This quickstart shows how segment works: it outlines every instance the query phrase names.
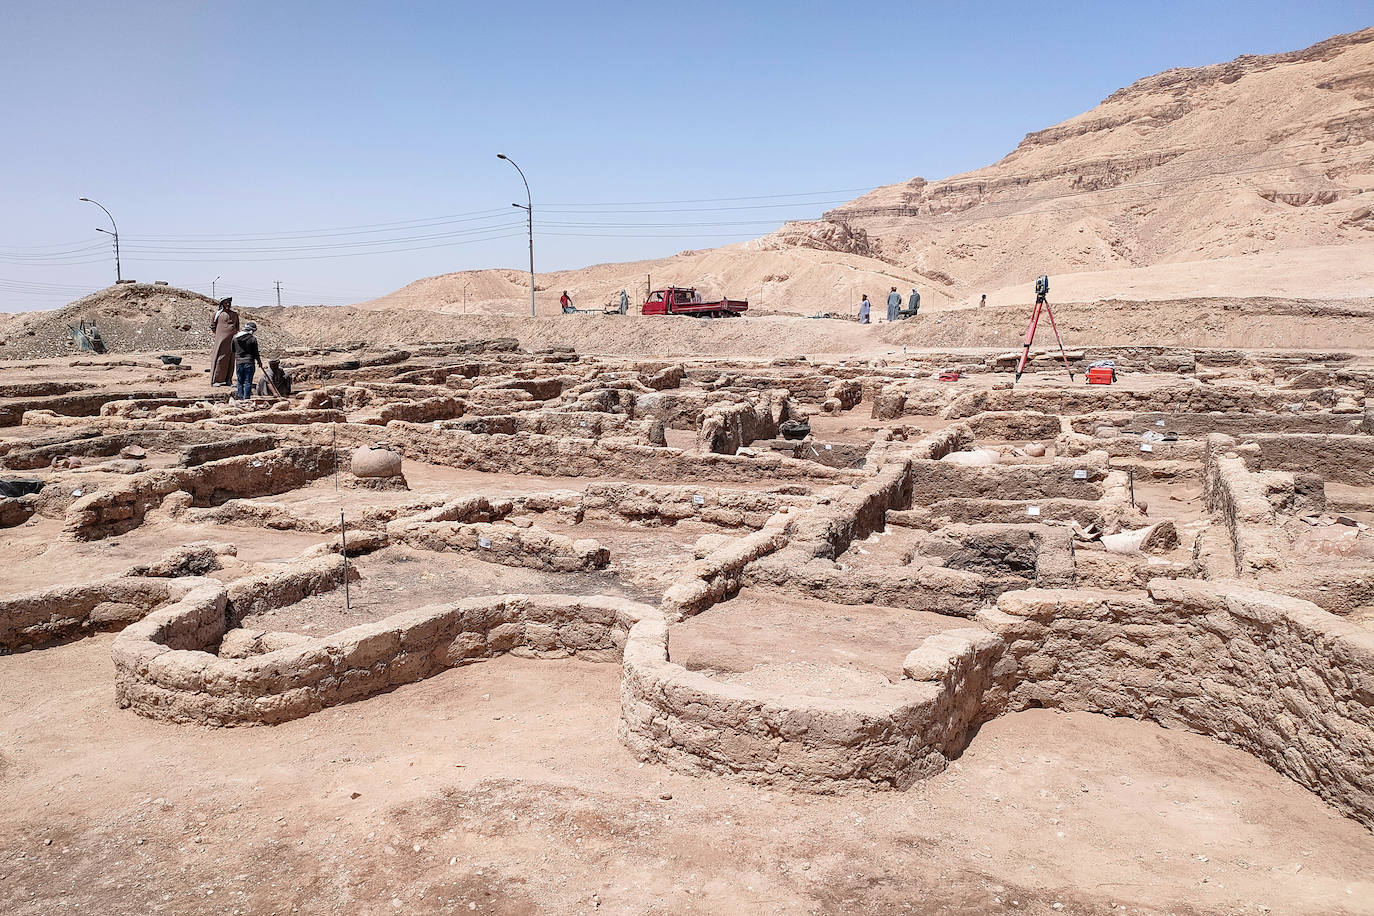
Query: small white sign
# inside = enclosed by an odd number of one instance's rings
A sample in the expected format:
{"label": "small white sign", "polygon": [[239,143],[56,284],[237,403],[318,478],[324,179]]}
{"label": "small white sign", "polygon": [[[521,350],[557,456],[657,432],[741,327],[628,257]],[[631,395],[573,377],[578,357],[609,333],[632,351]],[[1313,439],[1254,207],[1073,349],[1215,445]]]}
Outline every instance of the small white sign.
{"label": "small white sign", "polygon": [[1148,443],[1142,443],[1140,446],[1140,450],[1143,452],[1153,452],[1153,445]]}
{"label": "small white sign", "polygon": [[479,539],[479,547],[483,549],[490,549],[491,545],[490,539],[483,537]]}
{"label": "small white sign", "polygon": [[696,493],[693,497],[693,503],[696,505],[704,505],[704,496]]}
{"label": "small white sign", "polygon": [[1073,472],[1073,478],[1077,480],[1086,480],[1088,476],[1088,473],[1086,469],[1078,469]]}
{"label": "small white sign", "polygon": [[832,450],[832,445],[830,444],[825,444],[824,448],[828,451]]}
{"label": "small white sign", "polygon": [[1028,506],[1026,512],[1027,516],[1040,516],[1041,512],[1041,508],[1038,506]]}

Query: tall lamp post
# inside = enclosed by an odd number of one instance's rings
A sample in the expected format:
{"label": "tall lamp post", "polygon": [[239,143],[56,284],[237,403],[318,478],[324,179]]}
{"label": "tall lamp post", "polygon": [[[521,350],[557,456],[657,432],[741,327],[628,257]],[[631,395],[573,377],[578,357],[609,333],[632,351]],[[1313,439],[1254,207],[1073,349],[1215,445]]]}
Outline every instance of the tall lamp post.
{"label": "tall lamp post", "polygon": [[212,299],[216,299],[215,292],[215,287],[217,282],[221,277],[216,276],[212,282]]}
{"label": "tall lamp post", "polygon": [[535,291],[534,268],[533,239],[533,221],[532,198],[527,180],[523,172],[516,163],[504,154],[497,154],[498,158],[508,162],[517,169],[527,190],[527,205],[513,204],[516,208],[527,209],[529,237],[529,244],[531,311],[531,316],[535,317]]}
{"label": "tall lamp post", "polygon": [[120,262],[120,254],[118,230],[114,218],[104,206],[98,202],[88,198],[84,197],[78,199],[83,202],[89,202],[94,204],[102,209],[110,219],[113,227],[113,232],[99,228],[97,230],[113,236],[116,261],[117,283],[122,282],[122,272]]}

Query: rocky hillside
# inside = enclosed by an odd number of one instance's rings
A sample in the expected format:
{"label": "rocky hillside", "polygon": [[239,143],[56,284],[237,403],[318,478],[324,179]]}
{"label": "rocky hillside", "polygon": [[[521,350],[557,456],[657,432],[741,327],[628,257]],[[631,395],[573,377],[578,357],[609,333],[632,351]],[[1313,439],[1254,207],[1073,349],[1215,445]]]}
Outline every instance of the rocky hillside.
{"label": "rocky hillside", "polygon": [[[935,279],[948,278],[948,289],[964,295],[1048,273],[1108,270],[1332,246],[1374,246],[1374,28],[1287,54],[1245,57],[1214,66],[1172,70],[1137,81],[1086,113],[1029,135],[1005,158],[985,168],[933,182],[919,178],[878,189],[828,213],[821,226],[837,223],[862,240],[864,253]],[[788,248],[817,223],[786,227],[763,244]]]}

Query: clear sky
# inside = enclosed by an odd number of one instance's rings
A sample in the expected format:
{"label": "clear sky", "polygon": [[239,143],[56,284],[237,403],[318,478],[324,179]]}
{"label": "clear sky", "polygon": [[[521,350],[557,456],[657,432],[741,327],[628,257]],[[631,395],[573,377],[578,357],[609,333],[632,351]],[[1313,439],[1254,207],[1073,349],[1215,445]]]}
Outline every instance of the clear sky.
{"label": "clear sky", "polygon": [[0,309],[53,308],[114,280],[102,213],[79,196],[103,202],[120,222],[125,276],[209,291],[212,278],[244,305],[270,304],[279,279],[285,303],[347,302],[382,294],[417,278],[466,268],[526,266],[522,184],[499,151],[519,162],[534,189],[537,270],[665,255],[755,237],[873,188],[919,175],[933,179],[986,165],[1010,151],[1024,135],[1084,111],[1118,88],[1161,70],[1288,50],[1374,24],[1374,2],[1084,2],[640,2],[94,2],[4,0],[0,24]]}

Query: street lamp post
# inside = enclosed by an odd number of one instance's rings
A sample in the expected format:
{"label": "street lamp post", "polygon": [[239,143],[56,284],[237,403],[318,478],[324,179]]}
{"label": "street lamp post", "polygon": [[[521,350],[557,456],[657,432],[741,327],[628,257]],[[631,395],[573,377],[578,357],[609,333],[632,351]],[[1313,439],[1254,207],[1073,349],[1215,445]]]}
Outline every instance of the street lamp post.
{"label": "street lamp post", "polygon": [[78,199],[83,202],[89,202],[94,204],[102,209],[110,219],[113,227],[113,232],[99,228],[97,230],[113,236],[116,261],[117,283],[122,282],[122,273],[120,261],[120,256],[119,239],[117,225],[113,217],[108,210],[100,203],[89,198],[83,197]]}
{"label": "street lamp post", "polygon": [[215,289],[217,281],[221,278],[217,276],[212,282],[212,299],[216,299],[215,293]]}
{"label": "street lamp post", "polygon": [[529,238],[529,246],[531,310],[531,316],[535,317],[535,290],[534,267],[533,232],[533,219],[532,198],[527,180],[523,172],[516,163],[504,154],[497,154],[499,159],[505,160],[517,169],[527,190],[527,205],[513,204],[516,208],[527,209]]}

